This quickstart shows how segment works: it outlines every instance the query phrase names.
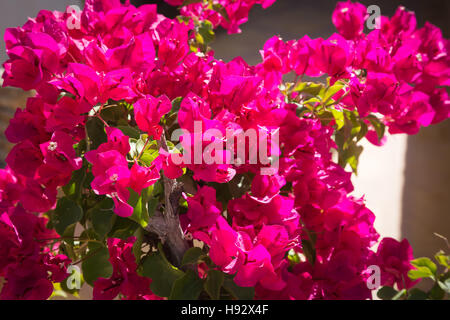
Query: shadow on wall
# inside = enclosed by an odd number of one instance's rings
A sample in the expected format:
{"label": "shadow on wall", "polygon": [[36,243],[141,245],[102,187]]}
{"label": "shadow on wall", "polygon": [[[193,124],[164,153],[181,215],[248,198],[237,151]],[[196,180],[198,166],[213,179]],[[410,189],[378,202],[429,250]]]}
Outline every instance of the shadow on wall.
{"label": "shadow on wall", "polygon": [[419,134],[408,137],[405,170],[405,180],[402,203],[401,235],[409,240],[413,248],[415,257],[427,256],[431,257],[442,248],[448,252],[446,242],[433,234],[437,233],[450,239],[450,121],[448,120],[443,123],[427,128],[423,128]]}

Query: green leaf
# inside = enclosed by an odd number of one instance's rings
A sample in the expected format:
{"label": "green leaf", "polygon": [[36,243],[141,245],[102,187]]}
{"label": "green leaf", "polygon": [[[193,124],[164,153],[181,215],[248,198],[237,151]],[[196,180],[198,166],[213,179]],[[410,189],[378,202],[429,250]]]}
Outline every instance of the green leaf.
{"label": "green leaf", "polygon": [[[301,82],[294,88],[294,92],[305,93],[306,93],[312,96],[321,96],[325,93],[325,89],[323,84],[319,83],[307,82]],[[316,100],[316,102],[320,102],[320,100]]]}
{"label": "green leaf", "polygon": [[347,121],[348,126],[350,129],[350,138],[356,137],[361,128],[361,121],[359,120],[359,116],[356,110],[353,110],[343,109],[344,114]]}
{"label": "green leaf", "polygon": [[446,255],[445,254],[442,250],[435,255],[435,257],[436,261],[441,265],[447,268],[450,268],[450,256]]}
{"label": "green leaf", "polygon": [[81,199],[81,194],[83,187],[83,183],[86,177],[86,168],[83,164],[83,167],[73,172],[72,175],[71,179],[67,185],[63,186],[63,190],[65,195],[75,201]]}
{"label": "green leaf", "polygon": [[175,98],[172,102],[172,107],[171,112],[178,112],[180,108],[183,97],[179,97]]}
{"label": "green leaf", "polygon": [[159,200],[157,197],[155,197],[152,195],[148,202],[147,207],[148,205],[148,211],[149,217],[150,217],[154,216],[156,209],[160,201]]}
{"label": "green leaf", "polygon": [[435,263],[428,258],[424,257],[423,257],[411,261],[411,264],[419,270],[423,270],[428,269],[430,274],[433,275],[435,275],[437,271],[437,267]]}
{"label": "green leaf", "polygon": [[198,33],[196,35],[196,39],[200,44],[207,45],[212,42],[215,38],[215,34],[213,30],[214,29],[212,24],[209,20],[205,20],[203,21],[202,21],[198,29]]}
{"label": "green leaf", "polygon": [[197,300],[199,296],[203,289],[203,281],[198,277],[197,273],[191,270],[187,270],[185,274],[180,278],[175,281],[170,295],[169,300]]}
{"label": "green leaf", "polygon": [[139,140],[134,139],[130,139],[130,155],[134,158],[141,154],[139,161],[143,163],[143,165],[149,167],[159,154],[158,141],[154,140],[149,141],[146,146],[144,150],[143,150],[147,137],[143,135]]}
{"label": "green leaf", "polygon": [[408,276],[411,280],[415,280],[429,277],[433,277],[433,275],[428,268],[419,267],[421,268],[410,270],[408,272]]}
{"label": "green leaf", "polygon": [[324,126],[328,126],[330,122],[334,119],[334,117],[331,111],[325,110],[321,110],[317,112],[318,119],[319,118]]}
{"label": "green leaf", "polygon": [[450,293],[450,278],[449,278],[444,281],[438,281],[438,283],[439,287],[447,293]]}
{"label": "green leaf", "polygon": [[230,17],[229,17],[228,13],[223,5],[219,4],[213,4],[212,6],[213,10],[219,13],[225,20],[229,22],[230,21]]}
{"label": "green leaf", "polygon": [[95,117],[91,117],[86,123],[86,126],[87,134],[89,138],[90,142],[90,149],[96,149],[98,148],[100,144],[107,142],[107,137],[106,133],[104,129],[104,125],[101,120]]}
{"label": "green leaf", "polygon": [[138,155],[143,151],[145,144],[145,143],[144,139],[139,139],[138,141],[137,139],[136,146],[136,154]]}
{"label": "green leaf", "polygon": [[181,264],[183,266],[188,264],[192,264],[196,263],[203,254],[202,250],[200,248],[196,247],[191,247],[193,248],[188,249],[184,255]]}
{"label": "green leaf", "polygon": [[62,197],[58,202],[54,214],[52,218],[55,229],[59,235],[63,235],[67,227],[81,220],[83,216],[83,211],[81,207],[75,202],[67,197]]}
{"label": "green leaf", "polygon": [[407,300],[425,300],[428,298],[428,294],[425,292],[417,288],[413,288],[409,293]]}
{"label": "green leaf", "polygon": [[148,167],[151,166],[152,162],[158,157],[159,153],[159,152],[157,149],[156,151],[152,150],[145,150],[142,154],[139,160],[145,165]]}
{"label": "green leaf", "polygon": [[[127,115],[128,113],[127,109],[124,105],[120,104],[116,104],[112,105],[109,105],[104,107],[101,112],[101,116],[103,120],[116,123],[128,123],[127,119]],[[119,121],[122,120],[124,121]]]}
{"label": "green leaf", "polygon": [[140,228],[138,228],[134,234],[134,235],[136,238],[136,240],[134,244],[132,249],[133,253],[134,254],[136,259],[136,263],[138,263],[139,264],[141,260],[142,250],[142,246],[144,238],[144,229]]}
{"label": "green leaf", "polygon": [[345,140],[345,137],[341,134],[342,130],[336,133],[335,140],[338,147],[338,154],[339,158],[338,161],[339,165],[345,168],[348,163],[356,175],[357,173],[357,169],[359,161],[359,158],[363,150],[363,147],[359,145],[353,140]]}
{"label": "green leaf", "polygon": [[312,266],[313,264],[314,266],[316,259],[316,250],[313,242],[309,240],[303,239],[302,240],[302,246],[303,252],[305,256]]}
{"label": "green leaf", "polygon": [[[74,243],[74,238],[75,228],[76,224],[72,224],[68,226],[62,236],[64,239],[64,243],[68,244],[69,246],[73,247]],[[75,257],[73,256],[72,256],[73,258]]]}
{"label": "green leaf", "polygon": [[136,158],[137,157],[139,153],[137,151],[137,143],[138,139],[130,138],[129,141],[130,149],[129,153],[132,158]]}
{"label": "green leaf", "polygon": [[218,270],[210,269],[208,272],[205,284],[205,290],[213,300],[219,300],[220,298],[220,290],[224,282],[224,273]]}
{"label": "green leaf", "polygon": [[382,299],[383,300],[392,300],[398,293],[398,291],[391,287],[387,286],[384,286],[380,288],[377,293],[378,298]]}
{"label": "green leaf", "polygon": [[114,224],[111,230],[108,235],[108,237],[118,238],[121,239],[126,239],[133,235],[138,228],[139,228],[139,224],[132,220],[128,218],[125,218],[117,216],[116,215]]}
{"label": "green leaf", "polygon": [[111,230],[114,224],[115,218],[116,216],[112,210],[108,209],[103,209],[98,207],[94,207],[89,211],[93,228],[95,232],[99,235],[100,239],[103,239]]}
{"label": "green leaf", "polygon": [[255,291],[254,287],[241,287],[236,284],[232,278],[228,277],[224,280],[223,286],[227,291],[237,299],[242,300],[252,300],[254,299]]}
{"label": "green leaf", "polygon": [[177,18],[178,22],[183,23],[187,25],[189,25],[192,19],[191,17],[178,15],[176,18]]}
{"label": "green leaf", "polygon": [[386,126],[382,123],[380,119],[373,115],[370,115],[367,117],[374,128],[377,134],[379,142],[382,138],[383,138],[385,134],[385,130]]}
{"label": "green leaf", "polygon": [[336,81],[334,85],[329,87],[328,88],[325,92],[324,97],[323,95],[322,101],[325,103],[329,101],[333,96],[343,88],[344,88],[346,84],[340,81]]}
{"label": "green leaf", "polygon": [[68,297],[65,291],[61,288],[61,284],[59,283],[53,283],[53,291],[51,295],[48,299],[48,300],[52,300],[56,297],[60,297],[66,299]]}
{"label": "green leaf", "polygon": [[310,111],[313,111],[316,104],[321,102],[321,100],[315,97],[313,97],[303,102],[303,106],[307,107]]}
{"label": "green leaf", "polygon": [[360,129],[357,135],[357,142],[358,142],[363,138],[365,137],[368,132],[368,128],[367,124],[363,121],[361,121],[360,124],[361,124]]}
{"label": "green leaf", "polygon": [[161,297],[169,297],[171,294],[172,288],[176,280],[182,277],[184,274],[182,271],[170,264],[164,256],[158,251],[146,257],[143,262],[143,275],[153,280],[150,287],[153,292],[157,295]]}
{"label": "green leaf", "polygon": [[148,225],[149,219],[147,208],[147,189],[142,190],[142,195],[140,195],[130,188],[129,187],[130,195],[129,199],[127,203],[133,207],[133,214],[129,218],[139,224],[144,228]]}
{"label": "green leaf", "polygon": [[126,110],[130,112],[133,111],[134,107],[134,105],[126,102],[125,101],[121,101],[120,103]]}
{"label": "green leaf", "polygon": [[348,157],[346,160],[352,169],[352,170],[356,175],[359,161],[359,158],[363,150],[363,147],[355,144],[352,144],[350,148],[348,150]]}
{"label": "green leaf", "polygon": [[164,186],[162,180],[158,180],[153,186],[153,189],[152,196],[155,197],[163,196],[164,194]]}
{"label": "green leaf", "polygon": [[113,267],[109,261],[109,257],[110,259],[108,248],[102,245],[96,244],[89,244],[89,251],[88,251],[84,261],[82,263],[82,270],[85,281],[92,286],[95,281],[100,277],[105,278],[110,278],[113,272]]}
{"label": "green leaf", "polygon": [[431,290],[430,289],[429,295],[430,299],[435,300],[442,300],[445,296],[445,292],[438,283],[435,283]]}
{"label": "green leaf", "polygon": [[291,266],[295,265],[301,262],[300,256],[299,255],[295,250],[291,249],[288,251],[287,258],[289,261]]}
{"label": "green leaf", "polygon": [[123,133],[125,135],[131,138],[135,139],[139,139],[140,137],[140,131],[137,129],[130,126],[118,126],[117,128],[121,130]]}
{"label": "green leaf", "polygon": [[331,108],[331,112],[336,122],[337,128],[337,130],[339,130],[344,126],[345,122],[344,115],[342,110],[337,110],[333,108]]}

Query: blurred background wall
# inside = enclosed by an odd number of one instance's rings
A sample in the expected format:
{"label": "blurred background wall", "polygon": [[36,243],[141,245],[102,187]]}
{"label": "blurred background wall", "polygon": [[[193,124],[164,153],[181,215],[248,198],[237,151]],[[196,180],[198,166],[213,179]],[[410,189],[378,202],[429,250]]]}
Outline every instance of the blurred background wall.
{"label": "blurred background wall", "polygon": [[[417,256],[431,255],[445,246],[444,242],[432,234],[436,232],[450,238],[450,120],[422,130],[415,136],[398,135],[389,137],[387,144],[380,148],[366,143],[360,162],[359,175],[354,178],[356,196],[365,196],[369,208],[373,210],[376,216],[376,226],[381,235],[401,239],[405,237],[409,239]],[[327,0],[278,0],[273,6],[264,11],[257,5],[251,12],[248,23],[242,25],[243,34],[228,35],[222,30],[217,30],[217,38],[213,46],[217,57],[227,61],[237,56],[242,56],[250,64],[257,64],[260,60],[259,51],[267,39],[275,35],[280,35],[284,40],[297,39],[307,34],[311,37],[328,37],[335,31],[330,18],[337,1]],[[427,20],[440,27],[448,39],[449,35],[450,1],[446,0],[361,0],[366,5],[375,4],[379,6],[383,15],[392,16],[399,5],[403,5],[416,12],[419,27]],[[0,23],[2,38],[5,28],[22,25],[29,16],[34,17],[40,9],[63,10],[69,5],[81,5],[79,0],[1,0]],[[4,159],[9,148],[3,133],[16,108],[24,106],[26,98],[29,94],[13,88],[0,88],[0,165],[4,167]],[[159,1],[134,0],[133,4],[160,3],[159,12],[171,16],[176,14],[177,10]],[[3,41],[0,43],[0,60],[3,64],[6,57]]]}

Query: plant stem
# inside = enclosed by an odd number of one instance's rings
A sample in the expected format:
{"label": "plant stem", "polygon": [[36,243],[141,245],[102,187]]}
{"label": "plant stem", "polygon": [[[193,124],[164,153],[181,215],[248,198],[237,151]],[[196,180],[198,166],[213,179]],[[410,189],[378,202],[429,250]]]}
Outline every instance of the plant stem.
{"label": "plant stem", "polygon": [[[189,247],[181,228],[178,213],[179,202],[183,189],[183,184],[173,179],[170,179],[163,175],[162,177],[164,185],[165,207],[164,214],[157,210],[155,213],[150,219],[148,226],[146,228],[147,231],[157,234],[163,243],[169,250],[168,255],[173,264],[179,267],[181,264],[182,258]],[[167,151],[168,149],[164,134],[162,134],[160,142],[160,147]]]}
{"label": "plant stem", "polygon": [[140,159],[148,144],[150,140],[150,137],[147,137],[146,141],[142,149],[136,159],[137,160],[139,160]]}

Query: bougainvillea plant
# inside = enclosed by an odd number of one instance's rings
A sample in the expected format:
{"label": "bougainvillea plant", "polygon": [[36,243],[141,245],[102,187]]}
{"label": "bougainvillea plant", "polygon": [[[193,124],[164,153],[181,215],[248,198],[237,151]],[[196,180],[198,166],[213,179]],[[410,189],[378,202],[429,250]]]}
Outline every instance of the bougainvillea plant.
{"label": "bougainvillea plant", "polygon": [[[432,260],[414,259],[408,240],[380,239],[373,225],[375,217],[362,200],[352,196],[351,176],[356,171],[362,138],[380,146],[386,141],[385,128],[392,134],[415,134],[422,128],[449,118],[450,42],[430,23],[418,29],[414,13],[400,7],[392,18],[380,16],[378,29],[363,33],[368,9],[359,3],[339,2],[331,18],[338,29],[329,39],[303,37],[289,42],[273,36],[261,49],[262,62],[251,67],[240,56],[227,63],[216,58],[210,46],[217,26],[236,34],[255,4],[267,8],[276,0],[165,0],[169,4],[180,7],[180,15],[173,20],[157,13],[156,5],[135,6],[115,0],[86,0],[84,10],[42,11],[21,27],[6,29],[5,40],[9,59],[4,64],[3,85],[35,91],[23,109],[18,109],[4,134],[14,146],[6,158],[7,168],[0,170],[0,275],[3,279],[0,299],[46,299],[61,291],[77,294],[80,284],[93,286],[93,299],[371,299],[374,288],[369,283],[378,270],[383,296],[408,297],[427,294],[412,288],[419,278],[430,277],[437,282],[431,297],[442,297],[450,286],[448,273],[438,274]],[[448,269],[448,256],[440,252],[435,259]]]}

